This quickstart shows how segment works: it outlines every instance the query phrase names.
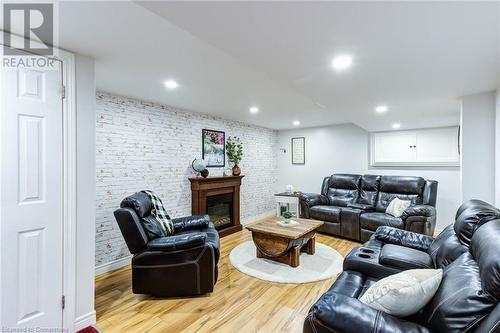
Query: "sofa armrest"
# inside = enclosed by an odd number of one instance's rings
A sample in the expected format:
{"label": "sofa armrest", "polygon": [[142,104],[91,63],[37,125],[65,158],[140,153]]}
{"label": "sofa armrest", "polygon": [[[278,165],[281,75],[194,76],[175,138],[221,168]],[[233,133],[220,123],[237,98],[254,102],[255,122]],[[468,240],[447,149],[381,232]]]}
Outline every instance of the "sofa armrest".
{"label": "sofa armrest", "polygon": [[436,215],[436,210],[433,206],[425,205],[413,205],[409,207],[403,212],[403,213],[401,217],[403,221],[405,221],[411,216],[413,216],[432,217]]}
{"label": "sofa armrest", "polygon": [[147,245],[149,251],[157,251],[166,252],[179,250],[191,248],[199,246],[205,244],[207,236],[204,232],[194,232],[188,234],[168,236],[169,237],[162,237],[151,240]]}
{"label": "sofa armrest", "polygon": [[433,235],[435,229],[436,219],[436,210],[433,206],[427,205],[415,205],[407,208],[403,213],[401,217],[405,225],[405,230],[411,231],[431,236]]}
{"label": "sofa armrest", "polygon": [[374,309],[355,298],[329,291],[323,295],[317,303],[313,306],[304,323],[304,332],[346,332],[344,333],[356,332],[399,333],[412,332],[419,333],[430,332],[427,328],[418,324],[404,320]]}
{"label": "sofa armrest", "polygon": [[370,205],[355,203],[351,203],[353,204],[348,204],[347,207],[352,208],[358,209],[369,212],[370,211],[374,211],[375,209],[375,207]]}
{"label": "sofa armrest", "polygon": [[413,232],[392,227],[382,226],[376,229],[375,235],[375,239],[386,243],[403,246],[422,251],[426,252],[433,240],[433,238],[419,233]]}
{"label": "sofa armrest", "polygon": [[183,231],[192,230],[200,230],[204,229],[208,227],[210,223],[210,219],[208,215],[193,215],[195,216],[190,216],[172,219],[172,222],[174,226],[174,233]]}
{"label": "sofa armrest", "polygon": [[328,199],[325,195],[313,193],[302,193],[299,198],[300,212],[300,217],[305,218],[310,218],[310,216],[309,209],[314,206],[317,205],[325,205],[329,204]]}
{"label": "sofa armrest", "polygon": [[309,207],[311,207],[317,205],[327,205],[328,203],[328,199],[325,195],[313,193],[302,193],[299,198],[300,201],[304,203]]}

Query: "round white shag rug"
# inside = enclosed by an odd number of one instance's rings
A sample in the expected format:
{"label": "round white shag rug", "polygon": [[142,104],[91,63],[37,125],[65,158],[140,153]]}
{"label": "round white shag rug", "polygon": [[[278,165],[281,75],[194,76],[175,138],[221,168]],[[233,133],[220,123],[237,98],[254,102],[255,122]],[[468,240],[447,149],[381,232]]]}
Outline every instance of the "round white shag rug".
{"label": "round white shag rug", "polygon": [[230,253],[229,258],[232,265],[241,272],[266,281],[281,283],[293,283],[298,284],[318,281],[327,279],[334,276],[342,271],[343,258],[337,251],[330,247],[316,242],[315,255],[309,255],[305,253],[301,253],[300,258],[300,265],[294,268],[286,264],[276,262],[268,259],[256,258],[256,247],[252,241],[248,241],[235,247]]}

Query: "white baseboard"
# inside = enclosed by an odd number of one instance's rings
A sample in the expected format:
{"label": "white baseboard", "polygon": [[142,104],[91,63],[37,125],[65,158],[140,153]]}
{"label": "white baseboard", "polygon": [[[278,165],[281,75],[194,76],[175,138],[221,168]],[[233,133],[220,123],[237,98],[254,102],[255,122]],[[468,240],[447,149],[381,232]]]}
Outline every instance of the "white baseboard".
{"label": "white baseboard", "polygon": [[101,274],[115,270],[123,267],[129,265],[131,260],[132,256],[128,256],[123,258],[122,258],[103,264],[99,265],[95,267],[95,274],[96,276]]}
{"label": "white baseboard", "polygon": [[96,311],[92,311],[75,319],[74,328],[75,332],[79,332],[78,331],[90,326],[96,324]]}
{"label": "white baseboard", "polygon": [[276,211],[274,210],[270,211],[268,211],[258,215],[243,219],[241,222],[242,226],[243,225],[254,222],[261,219],[276,215]]}

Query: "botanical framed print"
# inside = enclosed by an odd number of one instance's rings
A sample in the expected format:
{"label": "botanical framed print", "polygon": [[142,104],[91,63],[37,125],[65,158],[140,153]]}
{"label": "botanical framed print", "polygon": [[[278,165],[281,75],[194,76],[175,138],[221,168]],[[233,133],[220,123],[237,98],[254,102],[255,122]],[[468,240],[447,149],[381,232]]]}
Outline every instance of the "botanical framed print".
{"label": "botanical framed print", "polygon": [[292,164],[305,164],[305,137],[295,137],[291,139],[292,150],[291,148],[292,156]]}
{"label": "botanical framed print", "polygon": [[225,167],[225,132],[213,130],[206,129],[202,129],[202,158],[206,163],[208,167]]}

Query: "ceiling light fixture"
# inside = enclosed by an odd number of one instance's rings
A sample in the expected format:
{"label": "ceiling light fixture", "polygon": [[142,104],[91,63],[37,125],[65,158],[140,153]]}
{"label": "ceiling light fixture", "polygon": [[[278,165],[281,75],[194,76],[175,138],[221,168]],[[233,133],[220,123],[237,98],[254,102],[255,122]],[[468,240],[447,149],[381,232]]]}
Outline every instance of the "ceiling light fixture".
{"label": "ceiling light fixture", "polygon": [[293,122],[294,127],[295,126],[299,126],[300,125],[300,121],[296,120],[294,121]]}
{"label": "ceiling light fixture", "polygon": [[341,55],[343,56],[338,56],[333,59],[332,62],[332,67],[336,70],[343,70],[351,66],[352,64],[352,60],[351,56],[345,55]]}
{"label": "ceiling light fixture", "polygon": [[378,113],[384,113],[388,111],[388,107],[385,105],[380,105],[376,107],[375,110]]}
{"label": "ceiling light fixture", "polygon": [[257,107],[253,106],[249,108],[249,111],[254,114],[259,112],[259,108]]}
{"label": "ceiling light fixture", "polygon": [[392,123],[392,128],[395,129],[399,129],[401,126],[402,125],[398,123],[394,123],[393,125]]}
{"label": "ceiling light fixture", "polygon": [[171,90],[175,89],[179,87],[179,85],[176,81],[172,80],[168,80],[164,83],[166,87],[167,88]]}

